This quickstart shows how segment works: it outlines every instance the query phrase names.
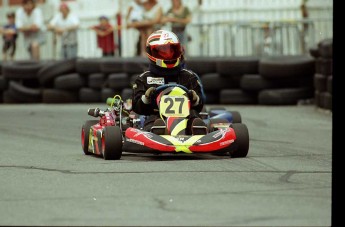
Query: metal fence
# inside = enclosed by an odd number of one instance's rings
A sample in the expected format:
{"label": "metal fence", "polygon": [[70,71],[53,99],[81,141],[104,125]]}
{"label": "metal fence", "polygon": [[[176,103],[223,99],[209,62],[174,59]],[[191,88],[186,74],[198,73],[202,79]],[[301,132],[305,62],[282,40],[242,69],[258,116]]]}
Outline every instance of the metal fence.
{"label": "metal fence", "polygon": [[[333,19],[327,19],[299,20],[253,21],[228,21],[208,23],[195,23],[188,25],[186,33],[192,38],[186,48],[186,53],[190,56],[234,56],[255,55],[259,56],[268,55],[296,55],[308,53],[309,48],[322,39],[333,37]],[[84,27],[78,30],[78,57],[98,57],[102,56],[102,52],[97,46],[97,40],[95,32]],[[41,48],[41,59],[59,59],[61,46],[59,39],[54,36],[51,32],[45,32],[45,42]],[[136,55],[136,45],[139,34],[135,29],[122,30],[121,44],[122,56],[128,57]],[[17,49],[15,59],[29,59],[29,55],[23,44],[23,36],[19,35],[17,42]],[[117,35],[115,42],[120,43]],[[0,44],[2,47],[2,38]],[[170,27],[162,27],[168,29]],[[117,52],[118,57],[120,52]]]}

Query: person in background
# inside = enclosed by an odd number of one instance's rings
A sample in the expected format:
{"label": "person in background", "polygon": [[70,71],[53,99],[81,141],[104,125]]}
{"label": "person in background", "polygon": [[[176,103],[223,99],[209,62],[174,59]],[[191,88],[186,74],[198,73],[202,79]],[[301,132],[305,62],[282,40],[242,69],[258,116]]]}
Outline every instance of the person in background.
{"label": "person in background", "polygon": [[[126,19],[126,24],[133,23],[131,22],[141,21],[143,18],[143,12],[144,10],[142,4],[142,0],[133,0],[130,4],[130,5],[127,12]],[[136,55],[139,56],[140,56],[141,52],[141,42],[140,29],[138,29],[139,33],[139,38],[138,38]]]}
{"label": "person in background", "polygon": [[[303,22],[303,26],[301,30],[301,48],[303,52],[304,53],[308,53],[308,39],[309,25],[307,22]],[[300,7],[301,12],[302,20],[308,20],[309,16],[308,8],[307,6],[308,0],[302,0]]]}
{"label": "person in background", "polygon": [[102,53],[103,57],[110,56],[114,56],[115,50],[114,32],[114,28],[113,27],[110,23],[108,17],[102,15],[99,19],[99,25],[96,25],[89,28],[95,31],[97,35],[97,39],[98,47],[102,49]]}
{"label": "person in background", "polygon": [[142,56],[146,56],[146,41],[148,37],[153,31],[159,29],[160,25],[162,19],[163,13],[162,7],[160,6],[156,0],[147,0],[142,3],[142,4],[144,8],[143,19],[144,20],[139,21],[135,21],[128,24],[127,23],[127,28],[134,28],[139,29],[140,33],[141,41],[141,48],[140,55]]}
{"label": "person in background", "polygon": [[78,50],[77,35],[77,30],[79,26],[79,18],[75,15],[70,12],[70,9],[66,3],[62,3],[59,8],[60,12],[56,14],[50,22],[48,28],[49,30],[53,31],[56,35],[61,37],[61,45],[62,47],[61,52],[62,58],[67,59],[76,58]]}
{"label": "person in background", "polygon": [[162,22],[163,24],[170,23],[171,23],[171,31],[175,33],[179,39],[184,48],[186,48],[186,43],[187,45],[188,38],[185,31],[186,29],[186,25],[190,23],[192,18],[191,16],[191,12],[188,7],[183,5],[182,0],[171,0],[172,4],[172,6],[167,12],[165,16],[163,17]]}
{"label": "person in background", "polygon": [[166,124],[160,119],[158,111],[154,109],[151,104],[153,95],[157,87],[167,84],[178,84],[182,85],[188,89],[188,95],[191,101],[191,113],[187,124],[188,134],[198,135],[207,133],[207,129],[206,125],[201,119],[199,115],[203,108],[205,101],[205,95],[201,81],[197,74],[190,70],[185,69],[182,65],[184,61],[184,51],[177,37],[173,32],[164,30],[157,30],[148,37],[146,44],[147,57],[150,61],[149,70],[143,73],[137,77],[133,85],[133,96],[132,100],[133,104],[133,110],[135,113],[147,116],[147,117],[144,123],[144,130],[149,131],[153,125],[158,126],[162,126]]}
{"label": "person in background", "polygon": [[3,28],[1,32],[3,35],[3,47],[2,51],[3,55],[3,60],[6,61],[7,61],[7,56],[9,51],[9,55],[11,62],[14,58],[16,48],[17,30],[15,24],[15,13],[12,12],[7,14],[7,18],[8,22]]}
{"label": "person in background", "polygon": [[51,19],[53,18],[56,6],[56,1],[52,0],[36,0],[37,7],[41,9],[44,14],[43,15],[44,24],[47,26],[48,26]]}
{"label": "person in background", "polygon": [[18,30],[24,34],[24,40],[25,46],[29,52],[31,59],[38,60],[40,59],[40,46],[45,43],[43,32],[42,32],[45,28],[44,24],[42,11],[38,8],[37,8],[34,0],[22,0],[22,7],[18,8],[15,15],[16,21],[16,26]]}

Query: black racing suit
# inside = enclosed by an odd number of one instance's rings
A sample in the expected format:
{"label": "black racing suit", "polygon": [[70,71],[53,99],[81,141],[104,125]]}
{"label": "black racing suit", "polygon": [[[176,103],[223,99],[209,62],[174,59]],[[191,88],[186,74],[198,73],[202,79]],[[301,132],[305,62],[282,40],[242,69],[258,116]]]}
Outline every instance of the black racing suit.
{"label": "black racing suit", "polygon": [[[158,87],[164,84],[177,84],[181,85],[185,87],[189,90],[194,90],[199,97],[198,104],[197,102],[194,106],[192,102],[190,117],[192,119],[199,116],[199,112],[201,112],[203,108],[205,100],[205,97],[201,81],[197,74],[196,74],[190,70],[184,69],[182,66],[171,69],[167,69],[159,67],[151,63],[149,66],[149,70],[143,73],[137,77],[133,86],[133,95],[132,99],[133,107],[133,111],[138,114],[148,116],[144,124],[144,129],[149,130],[152,126],[153,122],[159,117],[159,111],[153,109],[151,104],[145,104],[142,98],[145,94],[146,90],[151,87]],[[191,120],[187,121],[191,123]]]}

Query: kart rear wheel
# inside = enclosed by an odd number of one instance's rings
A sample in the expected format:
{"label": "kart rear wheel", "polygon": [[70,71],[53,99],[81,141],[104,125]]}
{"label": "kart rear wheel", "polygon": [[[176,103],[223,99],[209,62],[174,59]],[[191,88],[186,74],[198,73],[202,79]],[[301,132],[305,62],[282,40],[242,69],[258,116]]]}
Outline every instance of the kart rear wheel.
{"label": "kart rear wheel", "polygon": [[84,123],[86,124],[83,124],[81,132],[81,143],[84,154],[87,155],[92,154],[88,151],[89,141],[89,132],[91,127],[99,122],[98,120],[89,120]]}
{"label": "kart rear wheel", "polygon": [[241,123],[236,123],[231,126],[234,130],[235,132],[236,138],[233,144],[230,145],[229,153],[232,158],[246,157],[248,153],[249,147],[249,134],[248,129],[246,125]]}
{"label": "kart rear wheel", "polygon": [[103,158],[106,160],[117,160],[121,158],[122,152],[122,144],[123,146],[122,139],[122,133],[121,129],[117,126],[108,126],[103,129],[102,144],[102,150]]}
{"label": "kart rear wheel", "polygon": [[232,120],[233,118],[232,123],[242,123],[242,119],[240,113],[237,111],[229,111],[232,115]]}

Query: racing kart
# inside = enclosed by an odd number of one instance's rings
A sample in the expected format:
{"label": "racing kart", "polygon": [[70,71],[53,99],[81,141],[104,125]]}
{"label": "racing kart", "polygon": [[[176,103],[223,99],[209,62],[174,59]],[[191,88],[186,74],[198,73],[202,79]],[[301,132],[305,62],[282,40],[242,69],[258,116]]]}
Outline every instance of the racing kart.
{"label": "racing kart", "polygon": [[100,119],[98,120],[88,120],[83,124],[81,132],[81,142],[83,151],[86,155],[93,154],[98,155],[107,160],[113,160],[120,159],[123,151],[134,153],[150,153],[154,154],[171,153],[196,153],[201,154],[205,153],[224,154],[228,154],[232,157],[246,157],[249,149],[249,135],[248,130],[245,124],[241,123],[241,117],[239,113],[235,111],[230,112],[222,108],[214,108],[200,114],[207,128],[204,134],[200,135],[194,135],[187,133],[187,122],[191,112],[191,104],[189,96],[188,89],[183,86],[176,84],[170,84],[157,87],[152,97],[151,103],[153,109],[158,112],[163,124],[159,125],[153,125],[150,130],[144,130],[143,127],[146,116],[139,115],[133,112],[118,94],[112,98],[107,98],[107,104],[110,106],[104,110],[97,108],[87,110],[89,115]]}

